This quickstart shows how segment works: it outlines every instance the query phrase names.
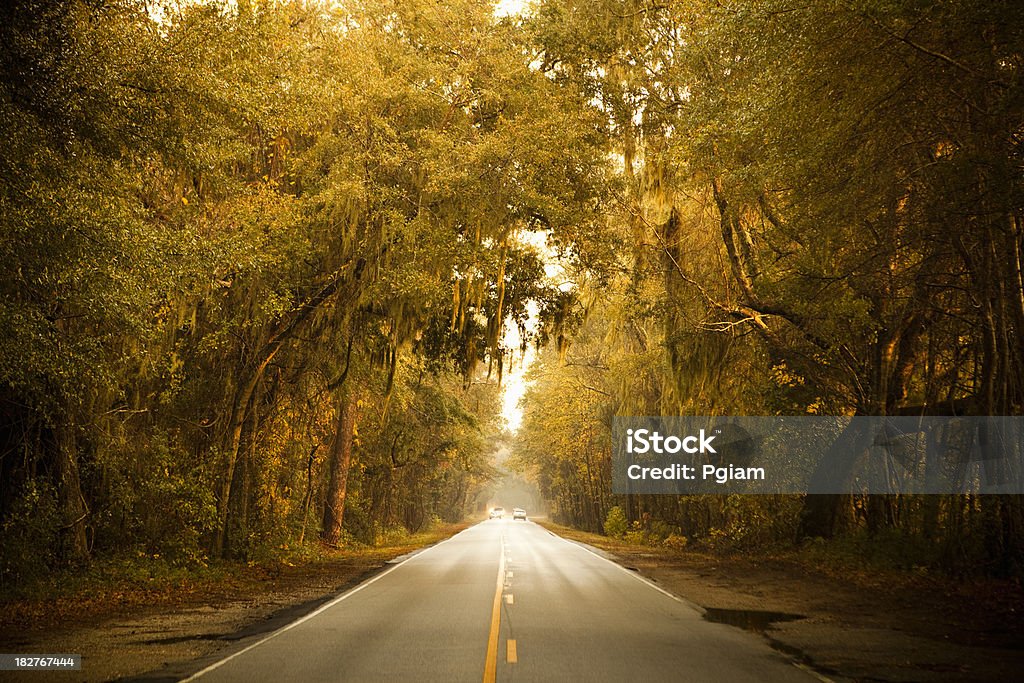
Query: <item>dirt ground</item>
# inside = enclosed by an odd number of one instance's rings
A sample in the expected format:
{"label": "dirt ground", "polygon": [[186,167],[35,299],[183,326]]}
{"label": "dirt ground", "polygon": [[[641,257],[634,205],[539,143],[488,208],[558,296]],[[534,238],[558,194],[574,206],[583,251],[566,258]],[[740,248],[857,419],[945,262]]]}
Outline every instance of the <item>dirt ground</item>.
{"label": "dirt ground", "polygon": [[[827,679],[867,681],[1007,681],[1024,679],[1024,590],[1011,583],[960,583],[945,579],[901,573],[844,575],[794,559],[747,555],[722,556],[629,545],[591,534],[551,527],[630,568],[703,610],[706,618],[754,631]],[[194,660],[212,657],[249,639],[280,627],[386,566],[388,562],[415,549],[414,545],[344,555],[314,564],[247,572],[234,580],[167,595],[110,597],[82,602],[79,610],[64,604],[6,604],[0,618],[0,651],[27,653],[83,653],[82,672],[3,673],[0,678],[15,681],[109,681],[145,675],[146,681],[173,680],[195,669]]]}

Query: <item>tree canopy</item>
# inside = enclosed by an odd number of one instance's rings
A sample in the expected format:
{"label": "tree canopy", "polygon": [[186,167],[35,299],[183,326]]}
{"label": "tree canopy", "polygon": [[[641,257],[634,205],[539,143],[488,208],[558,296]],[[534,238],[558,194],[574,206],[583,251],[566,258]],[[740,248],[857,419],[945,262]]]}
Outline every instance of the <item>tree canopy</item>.
{"label": "tree canopy", "polygon": [[[629,414],[1019,414],[1024,407],[1024,199],[1021,170],[1023,18],[1015,2],[755,1],[542,0],[518,15],[497,18],[492,2],[416,0],[152,3],[132,0],[30,0],[14,4],[0,24],[0,225],[0,326],[0,518],[3,583],[105,554],[136,550],[189,564],[220,556],[244,558],[317,539],[332,546],[465,515],[495,475],[489,455],[501,428],[498,384],[513,353],[540,346],[512,461],[535,478],[563,518],[598,531],[615,506],[632,522],[656,520],[674,533],[760,542],[885,529],[941,541],[943,561],[1014,574],[1024,566],[1024,509],[1016,498],[982,497],[631,498],[621,501],[610,492],[610,419]],[[555,259],[569,284],[546,277]],[[506,348],[512,326],[524,347]],[[980,529],[977,548],[960,541]]]}

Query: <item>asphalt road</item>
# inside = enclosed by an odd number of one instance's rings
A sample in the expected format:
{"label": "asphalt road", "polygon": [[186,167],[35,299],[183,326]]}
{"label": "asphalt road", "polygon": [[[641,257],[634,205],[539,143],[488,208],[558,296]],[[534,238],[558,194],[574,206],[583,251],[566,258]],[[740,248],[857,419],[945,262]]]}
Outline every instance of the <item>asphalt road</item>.
{"label": "asphalt road", "polygon": [[483,522],[380,573],[303,618],[215,662],[189,679],[205,683],[279,681],[444,681],[768,681],[811,681],[816,680],[755,636],[731,627],[704,621],[697,609],[671,596],[622,567],[535,524],[507,519]]}

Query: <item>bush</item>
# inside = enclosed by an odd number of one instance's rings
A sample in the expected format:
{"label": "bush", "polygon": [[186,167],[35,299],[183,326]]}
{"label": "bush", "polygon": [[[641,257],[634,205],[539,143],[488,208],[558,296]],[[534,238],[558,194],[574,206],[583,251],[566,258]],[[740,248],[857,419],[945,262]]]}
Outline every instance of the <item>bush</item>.
{"label": "bush", "polygon": [[0,547],[3,551],[0,555],[0,587],[6,591],[24,583],[40,578],[49,572],[57,560],[54,550],[57,546],[60,524],[56,492],[49,486],[30,480],[13,504],[10,512],[0,528]]}
{"label": "bush", "polygon": [[615,538],[623,538],[629,528],[628,520],[622,508],[618,506],[614,506],[609,511],[603,526],[604,531],[607,536]]}
{"label": "bush", "polygon": [[631,527],[630,530],[625,533],[624,540],[628,543],[634,545],[642,545],[647,544],[647,532],[641,528],[639,522],[634,522]]}
{"label": "bush", "polygon": [[647,532],[648,541],[654,543],[661,542],[670,537],[679,533],[679,527],[673,525],[664,521],[655,519],[650,521],[648,525]]}
{"label": "bush", "polygon": [[663,542],[663,545],[668,548],[678,551],[684,550],[688,544],[688,538],[685,536],[673,533],[666,538]]}
{"label": "bush", "polygon": [[385,526],[379,522],[374,522],[374,540],[373,545],[377,547],[384,547],[402,545],[410,542],[411,534],[404,526],[398,525]]}

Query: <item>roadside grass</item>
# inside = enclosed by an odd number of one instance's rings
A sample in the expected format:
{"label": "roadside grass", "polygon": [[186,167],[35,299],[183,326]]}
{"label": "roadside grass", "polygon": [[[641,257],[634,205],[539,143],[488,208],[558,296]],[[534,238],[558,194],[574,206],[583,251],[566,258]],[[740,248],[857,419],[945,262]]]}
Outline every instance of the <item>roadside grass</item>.
{"label": "roadside grass", "polygon": [[231,601],[276,590],[283,586],[320,577],[342,584],[375,568],[394,558],[440,542],[469,526],[473,520],[454,524],[436,524],[427,530],[413,534],[392,534],[381,538],[379,545],[367,545],[351,542],[340,548],[330,548],[314,541],[298,547],[283,548],[256,561],[219,560],[180,566],[157,555],[136,554],[96,559],[85,569],[56,572],[0,593],[0,634],[28,627],[41,629],[72,623],[84,623],[125,613]]}
{"label": "roadside grass", "polygon": [[[637,551],[641,547],[640,543],[631,542],[625,539],[585,531],[556,523],[546,519],[540,520],[534,518],[534,522],[558,535],[568,539],[584,543],[611,552]],[[675,553],[671,550],[652,545],[643,545],[642,547],[664,552],[668,556]]]}

